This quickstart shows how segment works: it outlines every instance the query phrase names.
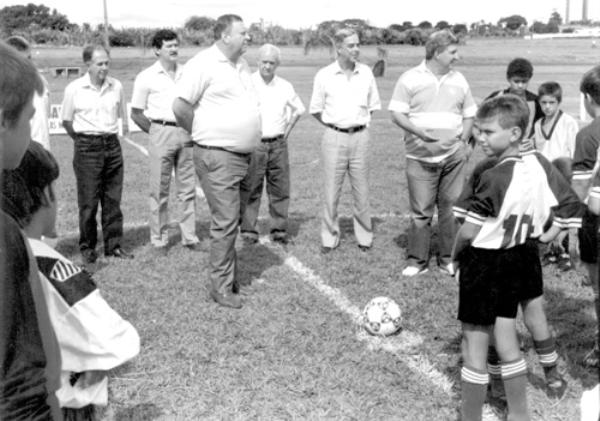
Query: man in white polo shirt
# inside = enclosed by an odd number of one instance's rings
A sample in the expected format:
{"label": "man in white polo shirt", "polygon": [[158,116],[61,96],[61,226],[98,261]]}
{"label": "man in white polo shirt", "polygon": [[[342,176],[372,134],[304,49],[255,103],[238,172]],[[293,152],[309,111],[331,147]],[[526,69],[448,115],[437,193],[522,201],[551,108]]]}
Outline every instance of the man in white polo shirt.
{"label": "man in white polo shirt", "polygon": [[118,118],[122,119],[124,136],[128,134],[128,122],[125,98],[122,85],[118,80],[108,76],[110,59],[107,49],[101,45],[89,45],[83,49],[83,60],[89,71],[82,77],[72,82],[66,87],[62,107],[63,126],[74,142],[74,151],[73,164],[77,185],[80,236],[79,245],[85,263],[96,262],[97,256],[95,249],[97,240],[96,214],[100,203],[102,213],[101,220],[105,255],[123,259],[134,258],[121,247],[123,232],[123,217],[120,207],[124,175],[122,150],[118,136]]}
{"label": "man in white polo shirt", "polygon": [[280,50],[272,44],[265,44],[259,49],[258,70],[252,76],[259,100],[262,122],[262,136],[260,144],[253,154],[247,183],[243,183],[242,188],[249,191],[248,202],[242,217],[241,228],[242,235],[246,243],[256,243],[258,239],[257,221],[264,181],[266,177],[266,187],[269,198],[269,211],[272,221],[270,233],[272,240],[284,244],[288,242],[287,230],[290,188],[290,178],[287,140],[293,128],[300,117],[305,111],[305,107],[293,88],[292,84],[276,75],[276,70],[280,63]]}
{"label": "man in white polo shirt", "polygon": [[193,160],[193,146],[188,132],[178,126],[171,108],[175,97],[175,83],[181,77],[182,67],[178,63],[178,53],[179,41],[176,33],[168,28],[156,32],[152,39],[152,46],[158,59],[153,65],[143,71],[136,77],[133,90],[131,116],[134,122],[145,132],[149,134],[150,198],[150,239],[156,253],[161,256],[167,254],[168,238],[167,225],[169,221],[168,211],[169,191],[173,168],[175,168],[176,185],[182,210],[180,222],[181,237],[183,246],[191,250],[199,250],[199,240],[195,231],[195,182],[196,176]]}
{"label": "man in white polo shirt", "polygon": [[321,144],[321,156],[323,165],[324,197],[323,216],[321,230],[321,254],[329,253],[339,245],[340,235],[337,207],[345,174],[348,173],[352,188],[354,217],[354,232],[360,251],[367,251],[372,247],[373,234],[368,195],[368,158],[369,132],[367,128],[373,111],[380,109],[380,100],[375,80],[370,68],[358,61],[360,51],[358,34],[352,29],[345,28],[335,32],[334,39],[338,57],[333,63],[319,70],[315,77],[309,112],[326,127]]}
{"label": "man in white polo shirt", "polygon": [[458,39],[449,31],[444,30],[433,33],[426,44],[426,56],[425,61],[401,75],[394,90],[389,106],[393,121],[405,131],[406,168],[411,214],[411,221],[408,238],[407,265],[402,273],[405,277],[427,272],[430,252],[431,222],[436,204],[438,209],[439,245],[439,267],[444,272],[452,275],[451,253],[456,232],[456,223],[451,209],[462,190],[465,176],[464,169],[471,148],[467,145],[477,107],[472,97],[468,83],[461,73],[451,68],[458,57]]}
{"label": "man in white polo shirt", "polygon": [[241,212],[244,202],[240,194],[240,185],[247,175],[251,154],[257,146],[261,136],[261,123],[258,102],[251,78],[251,73],[247,63],[241,56],[245,51],[250,38],[240,16],[228,14],[218,18],[214,30],[215,42],[212,47],[200,52],[188,61],[176,86],[176,98],[173,103],[173,110],[179,124],[190,133],[194,144],[194,160],[197,172],[211,212],[210,276],[211,284],[210,297],[220,305],[240,309],[242,305],[237,288],[237,261],[235,245]]}

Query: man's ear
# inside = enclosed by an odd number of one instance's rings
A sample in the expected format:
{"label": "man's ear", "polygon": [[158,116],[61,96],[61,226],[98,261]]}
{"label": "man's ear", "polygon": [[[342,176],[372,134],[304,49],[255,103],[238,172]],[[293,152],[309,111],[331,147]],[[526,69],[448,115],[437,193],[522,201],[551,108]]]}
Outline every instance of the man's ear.
{"label": "man's ear", "polygon": [[523,136],[523,132],[520,127],[515,126],[511,128],[511,142],[520,141],[521,141]]}

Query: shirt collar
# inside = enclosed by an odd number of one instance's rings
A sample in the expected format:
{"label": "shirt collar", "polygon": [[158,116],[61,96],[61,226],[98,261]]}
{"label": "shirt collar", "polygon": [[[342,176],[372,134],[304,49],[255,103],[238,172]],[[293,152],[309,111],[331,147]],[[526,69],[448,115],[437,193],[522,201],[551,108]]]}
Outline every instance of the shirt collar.
{"label": "shirt collar", "polygon": [[[426,60],[424,60],[416,67],[419,71],[428,73],[433,76],[437,79],[438,77],[428,68],[426,64]],[[448,72],[440,77],[439,80],[450,77],[454,74],[455,70],[451,67]]]}
{"label": "shirt collar", "polygon": [[[91,79],[89,72],[85,72],[87,73],[83,76],[83,85],[87,87],[91,87],[94,88],[96,87],[92,84]],[[108,76],[107,76],[103,84],[100,88],[101,91],[113,85],[112,79]]]}
{"label": "shirt collar", "polygon": [[[161,73],[168,75],[168,73],[161,64],[159,60],[158,60],[154,63],[153,67],[155,72],[160,74]],[[175,78],[177,79],[181,73],[182,71],[182,66],[178,63],[176,63]]]}
{"label": "shirt collar", "polygon": [[[339,63],[336,59],[333,63],[333,69],[335,74],[341,73],[345,73],[344,71],[339,64]],[[355,65],[353,72],[353,74],[358,74],[360,71],[360,63],[356,62]]]}

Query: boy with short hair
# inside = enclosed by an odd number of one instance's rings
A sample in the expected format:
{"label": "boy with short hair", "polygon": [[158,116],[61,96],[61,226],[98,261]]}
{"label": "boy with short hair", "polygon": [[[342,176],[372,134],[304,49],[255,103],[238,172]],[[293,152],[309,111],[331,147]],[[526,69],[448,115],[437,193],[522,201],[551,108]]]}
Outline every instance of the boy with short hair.
{"label": "boy with short hair", "polygon": [[[574,118],[560,109],[562,98],[562,87],[556,82],[551,81],[541,84],[538,89],[538,102],[545,116],[534,123],[534,134],[535,148],[551,162],[564,159],[572,159],[575,151],[575,138],[580,126]],[[563,231],[551,244],[548,251],[544,256],[544,260],[551,263],[556,262],[561,270],[565,271],[573,268],[569,254],[565,248],[567,232]],[[556,162],[560,165],[567,162],[563,161]],[[571,169],[565,168],[569,173]]]}
{"label": "boy with short hair", "polygon": [[531,139],[534,135],[533,124],[544,115],[538,102],[538,97],[527,89],[529,82],[533,76],[533,67],[530,61],[524,58],[515,58],[507,65],[506,76],[509,85],[506,89],[493,92],[485,99],[488,99],[506,94],[512,94],[518,96],[526,102],[529,110],[529,119],[527,127],[524,133],[524,139],[521,143],[521,150],[529,150],[535,148]]}
{"label": "boy with short hair", "polygon": [[76,266],[41,240],[42,236],[54,230],[57,207],[54,185],[59,173],[59,167],[52,154],[36,142],[32,142],[18,168],[8,174],[2,182],[2,195],[11,199],[13,214],[29,238],[28,242],[36,259],[43,290],[51,321],[56,333],[62,355],[61,382],[57,395],[65,420],[95,420],[94,405],[107,405],[107,384],[106,371],[112,369],[133,357],[139,352],[139,337],[133,327],[119,316],[102,298],[90,274]]}
{"label": "boy with short hair", "polygon": [[[462,402],[461,406],[462,420],[480,420],[489,380],[486,363],[489,340],[492,332],[501,361],[501,372],[506,392],[510,420],[529,420],[526,393],[527,367],[519,347],[515,320],[519,305],[541,307],[543,291],[541,268],[536,240],[548,241],[561,229],[578,225],[580,221],[581,204],[567,182],[547,160],[537,152],[520,154],[520,143],[527,129],[529,115],[527,105],[515,95],[503,95],[484,102],[478,110],[476,120],[477,136],[485,154],[497,161],[483,161],[484,169],[476,168],[474,176],[454,208],[457,218],[464,221],[457,235],[453,255],[458,268],[459,292],[459,315],[463,328]],[[553,215],[552,228],[543,234],[543,227]]]}
{"label": "boy with short hair", "polygon": [[[584,97],[584,102],[586,110],[593,119],[591,123],[578,132],[576,139],[575,155],[573,161],[573,179],[572,184],[574,189],[582,200],[586,198],[589,190],[588,202],[589,210],[584,216],[583,225],[580,231],[579,239],[580,259],[587,270],[594,293],[596,314],[597,320],[600,320],[599,278],[597,261],[598,257],[598,214],[600,214],[600,175],[597,168],[599,164],[598,159],[598,149],[600,145],[600,66],[596,66],[584,74],[580,84],[580,90]],[[584,362],[588,365],[598,367],[598,342],[595,347],[586,357]],[[592,186],[590,191],[590,182]]]}
{"label": "boy with short hair", "polygon": [[[11,204],[7,197],[0,195],[0,295],[0,419],[62,419],[55,393],[59,386],[60,355],[43,295],[35,261],[14,217],[10,212]],[[43,85],[36,68],[13,48],[0,41],[0,168],[11,171],[18,166],[30,142],[30,120],[34,113],[33,100],[34,92],[42,93]]]}

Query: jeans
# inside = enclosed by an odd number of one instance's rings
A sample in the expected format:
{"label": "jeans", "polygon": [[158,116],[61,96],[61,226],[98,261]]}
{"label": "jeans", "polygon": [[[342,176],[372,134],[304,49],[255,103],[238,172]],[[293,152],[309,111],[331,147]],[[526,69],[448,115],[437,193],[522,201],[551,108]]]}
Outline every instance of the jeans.
{"label": "jeans", "polygon": [[249,172],[249,183],[243,183],[242,188],[248,191],[248,201],[241,222],[241,231],[246,235],[258,238],[258,232],[257,223],[264,181],[266,178],[266,188],[269,201],[269,211],[271,218],[271,232],[280,232],[285,233],[287,229],[290,192],[290,177],[287,140],[281,139],[270,143],[261,142],[257,149],[253,152]]}
{"label": "jeans", "polygon": [[453,213],[452,208],[463,189],[467,157],[465,144],[461,146],[455,153],[438,163],[428,163],[412,159],[407,159],[406,170],[411,216],[410,226],[408,236],[407,265],[422,268],[426,267],[429,261],[431,234],[431,224],[436,204],[438,209],[439,245],[439,255],[438,264],[443,265],[451,264],[451,254],[454,240],[457,230],[457,225]]}
{"label": "jeans", "polygon": [[179,225],[181,230],[182,244],[187,245],[199,242],[195,232],[195,216],[196,176],[193,158],[193,146],[184,146],[189,140],[189,136],[182,128],[156,124],[152,124],[149,133],[149,156],[150,172],[149,176],[150,192],[150,217],[149,221],[150,229],[150,239],[153,246],[158,247],[166,246],[168,242],[167,224],[169,223],[168,203],[172,172],[174,168],[177,194],[181,208],[181,217]]}
{"label": "jeans", "polygon": [[222,150],[204,149],[195,144],[194,149],[194,161],[197,173],[211,213],[209,262],[211,287],[213,291],[223,294],[231,293],[234,283],[237,278],[237,258],[235,246],[241,212],[245,204],[240,186],[247,176],[250,162],[250,154],[241,154]]}
{"label": "jeans", "polygon": [[95,249],[97,242],[97,229],[96,216],[99,202],[101,206],[101,215],[102,231],[105,253],[110,253],[116,248],[120,248],[123,232],[123,217],[120,207],[124,175],[123,160],[119,138],[115,135],[80,135],[74,143],[74,149],[73,166],[76,179],[79,214],[79,223],[80,235],[79,246],[81,251],[88,249]]}
{"label": "jeans", "polygon": [[321,241],[323,246],[334,248],[338,246],[340,238],[340,230],[337,209],[345,174],[348,173],[352,190],[353,203],[354,233],[359,245],[371,247],[373,239],[373,235],[369,204],[368,185],[368,169],[367,160],[369,140],[368,130],[350,134],[341,133],[328,128],[324,134],[321,146],[321,154],[323,166],[324,200],[323,215],[321,227]]}

